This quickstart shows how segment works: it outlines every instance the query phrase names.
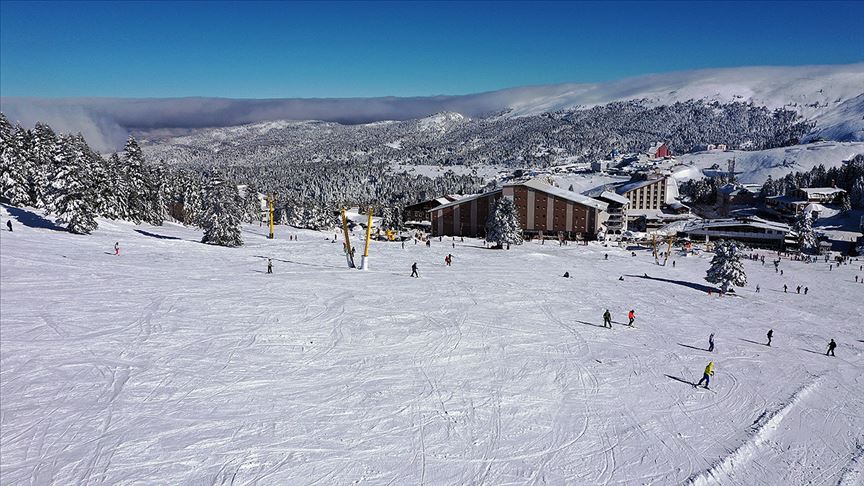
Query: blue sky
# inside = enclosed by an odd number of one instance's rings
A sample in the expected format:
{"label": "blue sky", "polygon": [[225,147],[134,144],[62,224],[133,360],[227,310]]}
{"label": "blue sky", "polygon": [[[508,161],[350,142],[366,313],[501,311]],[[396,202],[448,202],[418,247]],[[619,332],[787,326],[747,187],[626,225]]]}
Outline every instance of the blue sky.
{"label": "blue sky", "polygon": [[751,65],[839,64],[864,61],[864,35],[860,24],[864,15],[864,3],[652,2],[616,3],[500,3],[285,3],[71,2],[63,3],[3,2],[0,6],[0,96],[68,97],[77,96],[142,97],[210,96],[239,98],[403,96],[470,93],[531,84],[601,81],[642,74],[700,68]]}

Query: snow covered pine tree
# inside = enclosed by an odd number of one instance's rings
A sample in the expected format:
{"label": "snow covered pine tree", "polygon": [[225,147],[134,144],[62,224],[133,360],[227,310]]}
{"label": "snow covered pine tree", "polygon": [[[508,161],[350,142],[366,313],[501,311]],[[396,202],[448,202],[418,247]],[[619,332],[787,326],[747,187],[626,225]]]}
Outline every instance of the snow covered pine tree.
{"label": "snow covered pine tree", "polygon": [[742,262],[741,263],[739,248],[735,242],[727,241],[718,241],[715,247],[715,256],[712,258],[711,265],[707,272],[706,281],[721,285],[721,292],[725,294],[730,291],[733,285],[740,287],[746,285],[747,281]]}
{"label": "snow covered pine tree", "polygon": [[59,222],[66,224],[68,231],[78,234],[88,234],[97,228],[96,215],[96,193],[92,183],[90,170],[91,160],[88,156],[88,151],[82,139],[69,136],[64,136],[62,144],[58,144],[54,157],[55,165],[50,190],[50,206],[59,217]]}
{"label": "snow covered pine tree", "polygon": [[796,218],[792,228],[798,235],[799,247],[803,253],[813,253],[818,245],[816,235],[812,226],[812,219],[809,211],[804,210],[796,216]]}
{"label": "snow covered pine tree", "polygon": [[505,197],[501,197],[496,203],[486,222],[486,241],[495,243],[497,248],[501,248],[506,244],[518,244],[522,243],[522,231],[516,211],[515,205],[512,199]]}
{"label": "snow covered pine tree", "polygon": [[242,211],[240,207],[240,197],[236,186],[217,171],[213,171],[210,176],[206,189],[204,199],[204,210],[200,220],[204,233],[202,243],[231,247],[237,247],[243,244],[241,235],[240,226],[242,218]]}

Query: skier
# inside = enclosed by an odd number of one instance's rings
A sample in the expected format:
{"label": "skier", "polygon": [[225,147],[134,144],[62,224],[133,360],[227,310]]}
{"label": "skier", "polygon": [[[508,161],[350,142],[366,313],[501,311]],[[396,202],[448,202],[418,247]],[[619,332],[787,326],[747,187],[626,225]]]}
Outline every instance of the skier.
{"label": "skier", "polygon": [[563,276],[565,278],[570,278],[570,276],[569,271],[566,271]]}
{"label": "skier", "polygon": [[808,286],[807,288],[806,286],[804,289],[804,295],[807,295],[809,290]]}
{"label": "skier", "polygon": [[676,265],[676,261],[673,260],[672,266],[673,266],[674,269]]}
{"label": "skier", "polygon": [[780,270],[780,275],[783,276],[784,272],[783,270]]}
{"label": "skier", "polygon": [[114,248],[115,254],[115,256],[119,256],[120,247],[119,246],[119,242],[115,242]]}
{"label": "skier", "polygon": [[773,336],[773,329],[769,329],[767,336],[768,339],[767,346],[771,347],[771,344]]}
{"label": "skier", "polygon": [[604,256],[604,260],[608,260],[608,254],[607,252]]}
{"label": "skier", "polygon": [[621,277],[620,275],[618,280],[620,281],[624,281],[624,279],[623,274]]}
{"label": "skier", "polygon": [[709,352],[713,352],[714,348],[714,333],[711,333],[709,336],[709,345],[708,350]]}
{"label": "skier", "polygon": [[13,229],[12,225],[11,220],[7,220],[7,222],[6,224],[10,233],[11,231],[12,233]]}
{"label": "skier", "polygon": [[799,294],[801,293],[801,287],[802,286],[798,285],[796,290],[798,295]]}
{"label": "skier", "polygon": [[431,240],[428,240],[427,238],[426,242],[426,246],[427,248],[431,248]]}
{"label": "skier", "polygon": [[701,380],[693,387],[697,387],[703,383],[703,380],[705,383],[704,388],[709,389],[710,376],[713,376],[714,372],[714,364],[712,360],[706,367]]}
{"label": "skier", "polygon": [[452,254],[448,254],[445,258],[445,262],[447,266],[451,266],[452,260]]}
{"label": "skier", "polygon": [[629,326],[633,327],[633,323],[635,320],[635,311],[632,309],[628,312]]}
{"label": "skier", "polygon": [[452,248],[456,249],[455,248],[455,241],[453,241],[452,244]]}
{"label": "skier", "polygon": [[828,345],[828,351],[826,352],[826,356],[835,356],[834,351],[837,345],[835,341],[831,339]]}
{"label": "skier", "polygon": [[419,278],[417,263],[415,261],[412,265],[411,270],[412,270],[411,277]]}
{"label": "skier", "polygon": [[268,259],[267,266],[267,274],[272,274],[272,261],[269,257]]}
{"label": "skier", "polygon": [[758,283],[756,286],[756,293],[759,293],[760,291],[760,287]]}
{"label": "skier", "polygon": [[787,293],[787,285],[785,284],[783,285],[784,293]]}
{"label": "skier", "polygon": [[612,327],[610,310],[606,309],[603,315],[603,326],[604,328],[608,326],[611,330]]}

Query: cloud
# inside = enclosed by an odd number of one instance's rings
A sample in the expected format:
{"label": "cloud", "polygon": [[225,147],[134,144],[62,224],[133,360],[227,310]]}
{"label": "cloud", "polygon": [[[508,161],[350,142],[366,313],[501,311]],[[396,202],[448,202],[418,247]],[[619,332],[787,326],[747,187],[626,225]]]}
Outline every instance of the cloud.
{"label": "cloud", "polygon": [[[168,130],[231,126],[274,120],[319,120],[350,124],[419,118],[443,111],[457,112],[470,117],[480,117],[506,110],[517,116],[606,103],[617,100],[643,98],[661,104],[690,99],[708,99],[722,101],[746,100],[771,107],[780,107],[794,101],[797,106],[825,106],[854,98],[864,92],[864,63],[829,66],[759,67],[712,69],[642,76],[598,84],[568,84],[521,87],[483,93],[455,96],[307,99],[242,99],[208,98],[135,99],[127,98],[0,98],[0,109],[10,121],[31,127],[38,121],[50,124],[57,132],[81,132],[93,147],[101,151],[112,151],[121,148],[131,130]],[[801,113],[815,119],[823,114],[823,107]]]}

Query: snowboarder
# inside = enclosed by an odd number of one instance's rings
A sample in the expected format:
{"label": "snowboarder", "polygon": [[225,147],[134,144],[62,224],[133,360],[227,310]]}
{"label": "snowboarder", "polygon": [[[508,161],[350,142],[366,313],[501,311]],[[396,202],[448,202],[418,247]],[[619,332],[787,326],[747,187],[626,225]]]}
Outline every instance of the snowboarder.
{"label": "snowboarder", "polygon": [[629,323],[628,325],[632,327],[635,320],[635,311],[632,309],[631,309],[628,314]]}
{"label": "snowboarder", "polygon": [[714,348],[714,333],[711,333],[709,336],[709,345],[708,350],[709,352],[713,352]]}
{"label": "snowboarder", "polygon": [[603,326],[604,328],[608,326],[611,330],[612,327],[610,310],[606,309],[603,315]]}
{"label": "snowboarder", "polygon": [[709,389],[710,378],[714,373],[714,364],[712,360],[706,367],[704,371],[702,379],[693,387],[697,387],[703,383],[705,383],[704,388]]}
{"label": "snowboarder", "polygon": [[767,342],[767,346],[771,347],[771,344],[773,336],[773,329],[769,329],[769,330],[767,333],[767,337],[768,341]]}
{"label": "snowboarder", "polygon": [[115,253],[115,256],[119,256],[120,247],[119,246],[119,242],[115,242],[114,249]]}
{"label": "snowboarder", "polygon": [[267,274],[272,274],[272,261],[269,257],[268,259],[267,266]]}
{"label": "snowboarder", "polygon": [[7,222],[6,224],[10,233],[11,231],[12,233],[13,229],[12,225],[11,220],[7,220]]}
{"label": "snowboarder", "polygon": [[828,351],[826,352],[826,356],[835,356],[834,351],[837,345],[835,341],[831,339],[828,345]]}
{"label": "snowboarder", "polygon": [[411,270],[412,270],[411,277],[419,278],[417,263],[415,261],[412,265]]}

